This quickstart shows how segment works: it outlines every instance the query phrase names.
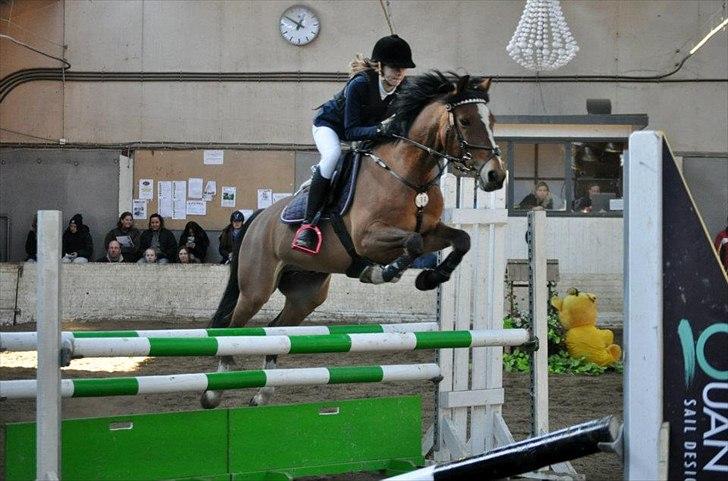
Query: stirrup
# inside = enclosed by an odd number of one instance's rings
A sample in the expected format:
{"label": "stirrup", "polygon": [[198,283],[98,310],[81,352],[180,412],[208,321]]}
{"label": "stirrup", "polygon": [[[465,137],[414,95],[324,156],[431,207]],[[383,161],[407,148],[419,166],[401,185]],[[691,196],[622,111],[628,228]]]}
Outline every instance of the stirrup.
{"label": "stirrup", "polygon": [[[305,253],[309,255],[315,255],[319,253],[322,243],[322,233],[317,225],[307,224],[302,224],[296,232],[291,245],[292,249]],[[296,240],[300,234],[305,231],[312,231],[315,235],[317,239],[313,248],[297,244]]]}

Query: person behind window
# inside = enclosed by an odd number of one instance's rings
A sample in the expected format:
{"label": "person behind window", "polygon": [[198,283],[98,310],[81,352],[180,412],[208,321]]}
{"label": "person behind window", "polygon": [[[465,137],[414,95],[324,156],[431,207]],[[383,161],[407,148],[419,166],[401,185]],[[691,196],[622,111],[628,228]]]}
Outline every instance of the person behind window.
{"label": "person behind window", "polygon": [[111,240],[116,240],[121,245],[121,252],[126,262],[134,262],[140,258],[140,237],[141,233],[138,229],[134,227],[134,219],[131,212],[122,212],[117,223],[117,227],[108,232],[104,240],[105,249],[108,251],[108,246]]}
{"label": "person behind window", "polygon": [[31,227],[27,235],[25,244],[26,260],[28,262],[37,262],[37,213],[33,218],[32,222]]}
{"label": "person behind window", "polygon": [[200,263],[200,260],[195,257],[186,246],[183,246],[178,249],[177,255],[177,259],[179,263],[183,264],[187,264]]}
{"label": "person behind window", "polygon": [[62,238],[62,262],[67,263],[88,263],[93,253],[93,242],[90,233],[89,228],[83,224],[83,216],[77,212],[70,220],[67,228],[64,232]]}
{"label": "person behind window", "polygon": [[113,263],[134,262],[126,258],[122,253],[122,247],[120,243],[115,240],[111,240],[108,244],[106,250],[106,254],[97,260],[96,262],[107,263]]}
{"label": "person behind window", "polygon": [[518,207],[519,209],[536,210],[554,210],[554,198],[550,191],[549,185],[542,181],[540,181],[535,184],[533,192],[523,198]]}
{"label": "person behind window", "polygon": [[187,223],[183,231],[180,236],[178,247],[186,247],[191,256],[198,261],[204,263],[209,245],[209,239],[205,231],[198,223],[192,221]]}
{"label": "person behind window", "polygon": [[[164,220],[159,214],[155,213],[150,216],[149,221],[149,228],[143,232],[140,237],[140,249],[145,252],[145,257],[147,249],[151,248],[155,251],[157,262],[163,264],[173,262],[176,257],[177,242],[172,232],[164,227]],[[144,259],[140,259],[140,263],[144,263]]]}
{"label": "person behind window", "polygon": [[244,223],[244,217],[243,213],[239,211],[236,211],[231,214],[229,225],[224,228],[219,237],[219,252],[221,256],[221,264],[228,264],[231,259],[236,241],[239,241],[244,233],[243,227]]}
{"label": "person behind window", "polygon": [[715,248],[718,252],[723,268],[728,272],[728,217],[726,220],[727,224],[726,228],[719,232],[716,237],[714,242]]}
{"label": "person behind window", "polygon": [[573,208],[574,211],[579,211],[585,213],[590,213],[592,209],[592,201],[591,196],[601,193],[600,185],[596,183],[588,184],[588,190],[584,196],[574,201]]}

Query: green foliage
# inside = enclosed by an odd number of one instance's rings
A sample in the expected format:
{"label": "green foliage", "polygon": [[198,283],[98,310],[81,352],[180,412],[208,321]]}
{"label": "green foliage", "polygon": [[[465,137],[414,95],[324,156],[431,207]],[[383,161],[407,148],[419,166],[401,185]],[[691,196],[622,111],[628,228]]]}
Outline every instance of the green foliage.
{"label": "green foliage", "polygon": [[[564,342],[565,338],[565,333],[556,313],[549,307],[549,313],[547,317],[548,327],[548,359],[549,373],[588,375],[599,375],[610,371],[623,372],[623,366],[621,362],[608,367],[603,367],[590,362],[583,358],[572,358],[567,350]],[[508,372],[530,372],[531,368],[530,352],[519,347],[514,347],[508,352],[504,352],[503,361],[504,369]],[[515,316],[509,316],[503,319],[504,328],[518,328],[531,329],[531,320],[518,312]]]}

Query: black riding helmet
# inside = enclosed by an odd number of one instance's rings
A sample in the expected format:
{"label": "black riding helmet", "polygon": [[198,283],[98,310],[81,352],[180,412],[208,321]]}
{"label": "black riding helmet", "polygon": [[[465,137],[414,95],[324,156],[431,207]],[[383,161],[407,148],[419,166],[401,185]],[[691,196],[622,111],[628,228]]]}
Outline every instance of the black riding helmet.
{"label": "black riding helmet", "polygon": [[372,61],[380,62],[381,64],[399,68],[414,68],[415,64],[413,63],[411,49],[408,43],[397,35],[392,35],[381,38],[377,41],[373,49],[371,57]]}

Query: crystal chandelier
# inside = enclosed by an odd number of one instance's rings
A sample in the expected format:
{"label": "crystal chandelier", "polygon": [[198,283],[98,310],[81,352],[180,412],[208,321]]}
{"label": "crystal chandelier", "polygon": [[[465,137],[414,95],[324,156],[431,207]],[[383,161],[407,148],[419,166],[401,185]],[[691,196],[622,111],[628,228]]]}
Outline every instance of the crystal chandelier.
{"label": "crystal chandelier", "polygon": [[514,33],[506,49],[509,55],[519,64],[527,69],[535,71],[547,71],[554,70],[568,63],[575,55],[579,48],[569,29],[561,9],[559,0],[527,0],[525,8]]}

